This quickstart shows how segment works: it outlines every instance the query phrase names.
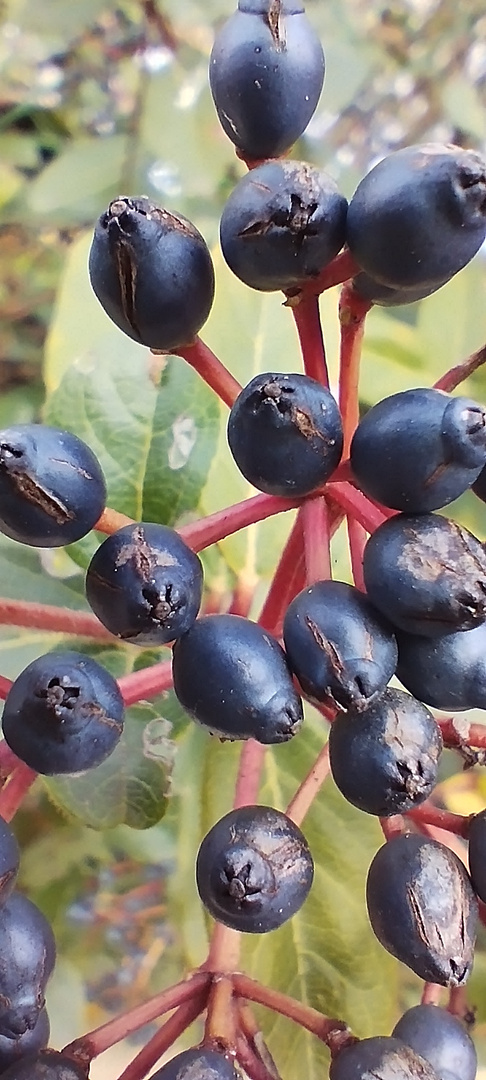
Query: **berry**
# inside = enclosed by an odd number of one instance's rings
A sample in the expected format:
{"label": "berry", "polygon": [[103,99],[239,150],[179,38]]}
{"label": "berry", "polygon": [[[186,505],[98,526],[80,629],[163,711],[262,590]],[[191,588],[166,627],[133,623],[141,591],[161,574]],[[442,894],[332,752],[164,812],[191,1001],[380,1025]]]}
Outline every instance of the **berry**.
{"label": "berry", "polygon": [[421,979],[449,987],[460,986],[466,982],[472,967],[478,915],[478,906],[469,877],[462,863],[452,851],[432,839],[412,834],[401,834],[393,837],[378,850],[369,868],[366,891],[368,912],[372,928],[379,941],[391,954],[411,968]]}
{"label": "berry", "polygon": [[349,204],[346,237],[349,248],[360,267],[377,282],[393,288],[423,288],[440,285],[466,265],[478,251],[486,235],[486,163],[476,152],[455,146],[432,144],[410,146],[396,151],[383,159],[361,181]]}
{"label": "berry", "polygon": [[300,728],[303,716],[301,700],[294,688],[285,654],[276,639],[257,624],[237,615],[222,614],[205,616],[196,620],[191,629],[174,643],[173,668],[174,688],[177,698],[188,713],[211,732],[229,739],[254,738],[264,744],[288,741]]}
{"label": "berry", "polygon": [[261,291],[287,290],[317,276],[339,251],[344,243],[347,201],[339,192],[336,183],[328,174],[304,162],[285,160],[267,162],[255,168],[242,178],[231,193],[223,211],[220,226],[220,238],[223,255],[233,273],[248,286]]}
{"label": "berry", "polygon": [[323,50],[319,39],[305,15],[303,4],[295,0],[239,0],[238,9],[223,25],[215,37],[209,64],[209,81],[219,120],[226,134],[243,155],[253,158],[278,157],[288,150],[303,133],[315,111],[323,85],[325,66]]}
{"label": "berry", "polygon": [[36,905],[19,893],[14,892],[0,910],[0,954],[2,958],[0,973],[0,1035],[10,1038],[16,1038],[35,1028],[45,1004],[44,991],[55,964],[56,954],[55,940],[50,925]]}
{"label": "berry", "polygon": [[360,710],[367,707],[374,698],[382,692],[395,671],[397,660],[397,645],[391,628],[369,601],[358,589],[343,582],[327,580],[316,583],[299,593],[290,604],[285,615],[283,631],[285,647],[290,664],[306,695],[313,699],[338,708]]}
{"label": "berry", "polygon": [[0,432],[0,531],[9,537],[24,544],[41,547],[55,547],[72,543],[83,537],[94,527],[105,507],[106,486],[99,462],[89,447],[80,439],[71,433],[40,424],[20,424]]}
{"label": "berry", "polygon": [[453,501],[473,483],[484,465],[486,454],[486,410],[475,402],[463,397],[452,397],[438,390],[418,388],[398,393],[384,399],[368,411],[359,424],[353,437],[350,454],[352,470],[359,486],[370,497],[390,508],[416,513],[438,509]]}
{"label": "berry", "polygon": [[111,202],[106,212],[101,215],[96,226],[89,258],[89,273],[94,292],[108,315],[118,327],[134,340],[155,350],[170,352],[192,342],[209,315],[214,295],[214,273],[211,258],[205,241],[193,224],[182,216],[157,207],[147,197],[135,198],[120,196]]}
{"label": "berry", "polygon": [[363,711],[352,710],[336,717],[330,728],[329,741],[330,766],[335,783],[347,800],[367,813],[385,816],[408,811],[425,800],[435,787],[440,756],[443,744],[440,730],[429,710],[414,698],[400,690],[386,689],[381,696]]}
{"label": "berry", "polygon": [[20,858],[20,853],[17,841],[13,832],[9,824],[0,817],[0,904],[7,900],[14,888],[19,868]]}
{"label": "berry", "polygon": [[330,1067],[329,1080],[440,1080],[426,1060],[425,1060],[395,1037],[376,1036],[371,1038],[363,1039],[343,1048],[333,1060]]}
{"label": "berry", "polygon": [[474,1044],[461,1022],[446,1010],[430,1004],[419,1004],[406,1011],[394,1027],[392,1035],[401,1040],[429,1062],[437,1075],[438,1080],[476,1080],[477,1056]]}
{"label": "berry", "polygon": [[152,1080],[239,1080],[239,1075],[234,1068],[232,1063],[221,1053],[206,1047],[197,1047],[184,1051],[173,1058],[152,1075]]}
{"label": "berry", "polygon": [[428,639],[422,636],[397,633],[399,655],[396,675],[410,693],[434,708],[446,710],[463,710],[469,708],[486,708],[486,623],[469,631],[452,633],[438,638]]}
{"label": "berry", "polygon": [[483,811],[471,817],[469,824],[469,830],[468,834],[469,842],[469,864],[470,874],[474,889],[476,893],[483,902],[486,902],[486,811]]}
{"label": "berry", "polygon": [[37,772],[47,775],[81,772],[100,764],[114,749],[122,735],[124,714],[123,700],[116,682],[109,673],[94,660],[83,654],[69,651],[45,654],[28,665],[14,682],[5,702],[2,723],[5,740],[18,757]]}
{"label": "berry", "polygon": [[445,285],[450,278],[445,279],[437,284],[407,288],[396,288],[379,283],[362,271],[353,280],[353,286],[356,292],[364,299],[370,301],[375,305],[385,307],[400,306],[416,302],[429,296]]}
{"label": "berry", "polygon": [[481,471],[473,484],[471,488],[475,495],[480,498],[484,502],[486,502],[486,465]]}
{"label": "berry", "polygon": [[34,1054],[30,1054],[12,1065],[2,1074],[2,1080],[87,1080],[87,1067],[82,1065],[63,1053],[50,1049],[44,1049]]}
{"label": "berry", "polygon": [[372,534],[365,548],[363,566],[365,584],[368,595],[377,608],[395,625],[408,633],[433,636],[471,629],[486,619],[486,553],[480,541],[464,528],[452,521],[434,514],[412,515],[399,514],[386,521]]}
{"label": "berry", "polygon": [[174,640],[189,629],[196,617],[200,606],[203,581],[202,565],[199,559],[173,529],[159,524],[139,523],[126,526],[109,536],[95,552],[88,569],[86,579],[86,595],[89,603],[98,618],[109,631],[124,640],[141,646],[165,644]]}
{"label": "berry", "polygon": [[0,1076],[11,1065],[19,1063],[27,1056],[34,1054],[47,1046],[50,1034],[50,1023],[45,1006],[40,1012],[35,1026],[15,1039],[0,1035]]}
{"label": "berry", "polygon": [[308,895],[313,879],[313,861],[306,840],[299,828],[283,813],[267,806],[245,806],[230,812],[214,825],[201,844],[196,863],[196,881],[201,900],[214,919],[233,929],[251,933],[265,933],[279,927],[298,911]]}
{"label": "berry", "polygon": [[280,496],[303,496],[325,482],[337,466],[341,457],[343,444],[342,424],[338,406],[329,391],[317,381],[304,375],[265,373],[255,377],[238,396],[231,410],[228,423],[228,443],[237,465],[246,479],[261,491]]}

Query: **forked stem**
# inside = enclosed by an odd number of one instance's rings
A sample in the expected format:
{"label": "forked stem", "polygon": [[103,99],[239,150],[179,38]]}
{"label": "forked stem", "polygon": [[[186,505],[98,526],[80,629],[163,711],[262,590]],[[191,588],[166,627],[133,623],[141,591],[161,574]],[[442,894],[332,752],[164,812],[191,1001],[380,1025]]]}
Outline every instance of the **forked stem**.
{"label": "forked stem", "polygon": [[118,1080],[142,1080],[164,1054],[200,1014],[204,1010],[207,999],[207,989],[202,989],[197,992],[187,1001],[179,1006],[176,1011],[144,1046],[120,1075]]}

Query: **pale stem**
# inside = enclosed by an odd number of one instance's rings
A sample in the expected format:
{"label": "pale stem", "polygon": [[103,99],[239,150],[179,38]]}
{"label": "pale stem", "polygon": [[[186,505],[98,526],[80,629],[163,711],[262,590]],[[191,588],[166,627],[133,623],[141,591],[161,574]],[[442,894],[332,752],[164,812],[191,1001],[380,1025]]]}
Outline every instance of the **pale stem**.
{"label": "pale stem", "polygon": [[346,521],[347,527],[352,571],[355,587],[364,593],[366,591],[363,573],[363,565],[364,549],[367,543],[368,535],[362,524],[358,521],[352,515],[348,515]]}
{"label": "pale stem", "polygon": [[288,805],[286,813],[299,827],[302,823],[313,802],[330,773],[328,744],[326,742],[316,760]]}
{"label": "pale stem", "polygon": [[332,1019],[322,1014],[315,1009],[269,987],[265,986],[243,974],[235,974],[233,980],[235,992],[246,1000],[250,1000],[259,1003],[280,1014],[285,1016],[326,1042],[333,1033],[339,1031],[348,1032],[347,1024],[337,1019]]}

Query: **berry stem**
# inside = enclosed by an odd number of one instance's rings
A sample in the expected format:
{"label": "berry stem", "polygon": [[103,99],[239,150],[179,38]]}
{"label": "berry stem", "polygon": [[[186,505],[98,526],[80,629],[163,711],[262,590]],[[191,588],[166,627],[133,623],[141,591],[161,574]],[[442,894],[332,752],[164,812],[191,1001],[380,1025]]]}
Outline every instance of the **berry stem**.
{"label": "berry stem", "polygon": [[257,1053],[254,1045],[241,1030],[238,1034],[236,1044],[236,1057],[244,1072],[252,1080],[276,1080],[278,1073],[269,1071]]}
{"label": "berry stem", "polygon": [[66,1046],[64,1051],[75,1056],[86,1057],[90,1060],[137,1031],[145,1025],[152,1022],[164,1014],[189,1001],[193,1001],[201,995],[206,997],[209,991],[211,976],[206,972],[197,972],[189,978],[169,987],[142,1004],[105,1023]]}
{"label": "berry stem", "polygon": [[108,507],[106,507],[98,521],[94,527],[94,530],[110,535],[114,533],[123,527],[134,523],[133,519]]}
{"label": "berry stem", "polygon": [[233,985],[231,977],[227,975],[216,975],[213,980],[208,999],[204,1038],[204,1044],[215,1048],[234,1051],[236,1044],[236,1034],[235,1013],[233,999]]}
{"label": "berry stem", "polygon": [[473,724],[463,717],[459,718],[451,717],[443,719],[437,719],[437,722],[440,726],[445,746],[452,749],[459,749],[475,747],[481,749],[486,749],[486,725],[480,724]]}
{"label": "berry stem", "polygon": [[302,554],[302,523],[300,514],[298,514],[293,524],[275,571],[258,620],[260,625],[271,632],[280,624],[291,597]]}
{"label": "berry stem", "polygon": [[286,809],[286,814],[294,821],[296,825],[300,826],[325,781],[330,774],[329,753],[327,742],[323,747],[313,765],[300,785]]}
{"label": "berry stem", "polygon": [[329,505],[325,496],[320,498],[307,500],[298,512],[301,519],[304,537],[305,564],[306,570],[306,583],[308,587],[318,581],[331,578],[331,562],[330,541],[331,537]]}
{"label": "berry stem", "polygon": [[478,350],[474,352],[465,360],[458,365],[448,370],[434,385],[435,389],[451,392],[477,370],[481,366],[486,362],[486,343]]}
{"label": "berry stem", "polygon": [[388,515],[351,484],[342,482],[333,484],[328,490],[329,497],[336,501],[347,514],[359,522],[368,533],[374,532],[376,528],[386,520]]}
{"label": "berry stem", "polygon": [[20,760],[10,748],[5,740],[0,741],[0,782],[2,782],[20,765]]}
{"label": "berry stem", "polygon": [[5,598],[0,598],[0,625],[9,625],[76,635],[82,637],[86,637],[113,643],[117,640],[101,623],[93,614],[54,606],[26,601],[15,601]]}
{"label": "berry stem", "polygon": [[442,997],[442,986],[433,983],[425,982],[421,997],[421,1004],[426,1004],[439,1005]]}
{"label": "berry stem", "polygon": [[304,369],[306,375],[318,381],[326,387],[329,388],[329,379],[325,352],[325,348],[319,309],[319,300],[317,295],[304,297],[299,304],[292,306],[292,313],[295,321],[301,347]]}
{"label": "berry stem", "polygon": [[196,552],[201,550],[250,525],[291,509],[295,509],[302,502],[301,498],[290,499],[272,495],[258,494],[182,527],[177,530],[182,539]]}
{"label": "berry stem", "polygon": [[136,703],[141,700],[155,697],[172,686],[172,666],[171,661],[164,661],[121,677],[118,681],[119,688],[122,694],[124,702],[127,707]]}
{"label": "berry stem", "polygon": [[118,1080],[142,1080],[163,1055],[201,1013],[205,1007],[207,999],[207,987],[195,993],[190,999],[178,1007],[176,1011],[161,1027],[156,1033],[145,1045],[120,1075]]}
{"label": "berry stem", "polygon": [[37,777],[37,773],[24,763],[20,762],[5,782],[0,792],[0,815],[5,821],[10,822],[19,808],[25,796]]}
{"label": "berry stem", "polygon": [[339,317],[341,329],[339,388],[339,404],[343,423],[344,441],[344,456],[348,457],[353,434],[359,422],[359,398],[358,394],[360,363],[366,316],[372,306],[371,302],[359,298],[351,283],[343,285],[339,305]]}
{"label": "berry stem", "polygon": [[242,390],[241,385],[201,339],[197,336],[195,342],[190,345],[178,348],[176,355],[180,356],[194,368],[205,382],[211,387],[223,402],[231,408],[236,398]]}
{"label": "berry stem", "polygon": [[13,684],[11,680],[3,676],[0,676],[0,700],[5,700],[8,695]]}
{"label": "berry stem", "polygon": [[347,1031],[347,1025],[342,1021],[329,1018],[310,1006],[304,1004],[293,998],[271,988],[263,985],[243,974],[234,974],[233,981],[236,994],[244,998],[258,1003],[292,1020],[312,1033],[325,1042],[335,1031]]}
{"label": "berry stem", "polygon": [[362,592],[366,592],[363,571],[363,564],[364,550],[367,540],[367,534],[362,524],[351,515],[347,515],[346,519],[352,571],[355,586]]}
{"label": "berry stem", "polygon": [[[348,250],[344,250],[333,259],[320,273],[316,278],[311,281],[307,282],[300,292],[295,294],[296,300],[300,295],[303,299],[310,295],[319,295],[328,289],[342,284],[360,272],[360,268]],[[292,303],[292,289],[288,294],[291,305]]]}
{"label": "berry stem", "polygon": [[265,746],[253,739],[249,739],[243,745],[240,754],[238,773],[235,788],[233,804],[234,809],[253,804],[257,799],[265,753]]}
{"label": "berry stem", "polygon": [[395,815],[388,817],[379,819],[385,839],[388,841],[397,836],[401,835],[407,831],[406,823],[404,817],[400,815]]}
{"label": "berry stem", "polygon": [[409,818],[419,824],[422,822],[441,828],[467,839],[469,830],[469,817],[460,815],[438,808],[428,800],[407,813],[404,818]]}

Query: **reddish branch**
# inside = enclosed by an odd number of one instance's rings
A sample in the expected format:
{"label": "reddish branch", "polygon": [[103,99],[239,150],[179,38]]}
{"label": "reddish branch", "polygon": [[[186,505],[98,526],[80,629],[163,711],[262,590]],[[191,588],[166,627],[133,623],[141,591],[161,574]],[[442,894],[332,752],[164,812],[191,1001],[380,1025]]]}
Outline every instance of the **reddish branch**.
{"label": "reddish branch", "polygon": [[190,999],[179,1006],[176,1011],[144,1046],[120,1075],[118,1080],[142,1080],[165,1053],[205,1008],[208,994],[207,988],[204,987],[194,992]]}
{"label": "reddish branch", "polygon": [[296,824],[300,826],[325,781],[330,773],[329,753],[328,744],[326,743],[286,809],[286,813]]}
{"label": "reddish branch", "polygon": [[347,1025],[342,1021],[330,1018],[322,1014],[317,1010],[298,1001],[280,992],[265,986],[243,974],[235,974],[233,978],[235,993],[247,1000],[259,1003],[276,1012],[289,1018],[327,1043],[335,1032],[348,1032]]}
{"label": "reddish branch", "polygon": [[141,669],[119,679],[118,684],[122,694],[124,702],[127,707],[141,700],[149,699],[158,695],[172,686],[172,666],[171,661],[163,661],[150,667]]}
{"label": "reddish branch", "polygon": [[305,566],[306,572],[306,583],[309,587],[314,583],[331,577],[331,554],[330,550],[331,530],[331,515],[326,497],[322,497],[306,501],[299,511],[299,515],[301,519],[304,538]]}
{"label": "reddish branch", "polygon": [[25,796],[37,777],[37,773],[24,763],[20,762],[5,782],[0,791],[0,817],[7,821],[11,821],[21,804]]}
{"label": "reddish branch", "polygon": [[182,538],[193,550],[197,552],[250,525],[270,517],[297,507],[303,500],[296,498],[292,499],[263,494],[258,494],[192,523],[181,527],[177,531]]}
{"label": "reddish branch", "polygon": [[75,635],[92,638],[113,644],[117,640],[99,621],[93,614],[27,601],[15,601],[0,597],[0,624],[16,626]]}
{"label": "reddish branch", "polygon": [[310,377],[320,382],[325,386],[330,386],[326,361],[324,341],[320,317],[318,296],[304,297],[300,303],[291,306],[299,337],[305,374]]}
{"label": "reddish branch", "polygon": [[215,392],[222,401],[231,408],[236,398],[242,389],[241,385],[198,336],[193,345],[177,348],[176,354],[186,360],[198,373],[201,377]]}
{"label": "reddish branch", "polygon": [[363,300],[355,291],[351,283],[343,285],[339,306],[339,316],[341,328],[339,394],[339,401],[344,433],[344,456],[348,457],[352,437],[359,421],[359,398],[358,393],[361,353],[366,315],[372,306],[371,302]]}
{"label": "reddish branch", "polygon": [[483,345],[480,349],[473,353],[465,360],[445,373],[434,385],[436,389],[442,390],[448,392],[452,391],[470,376],[481,366],[486,362],[486,345]]}

